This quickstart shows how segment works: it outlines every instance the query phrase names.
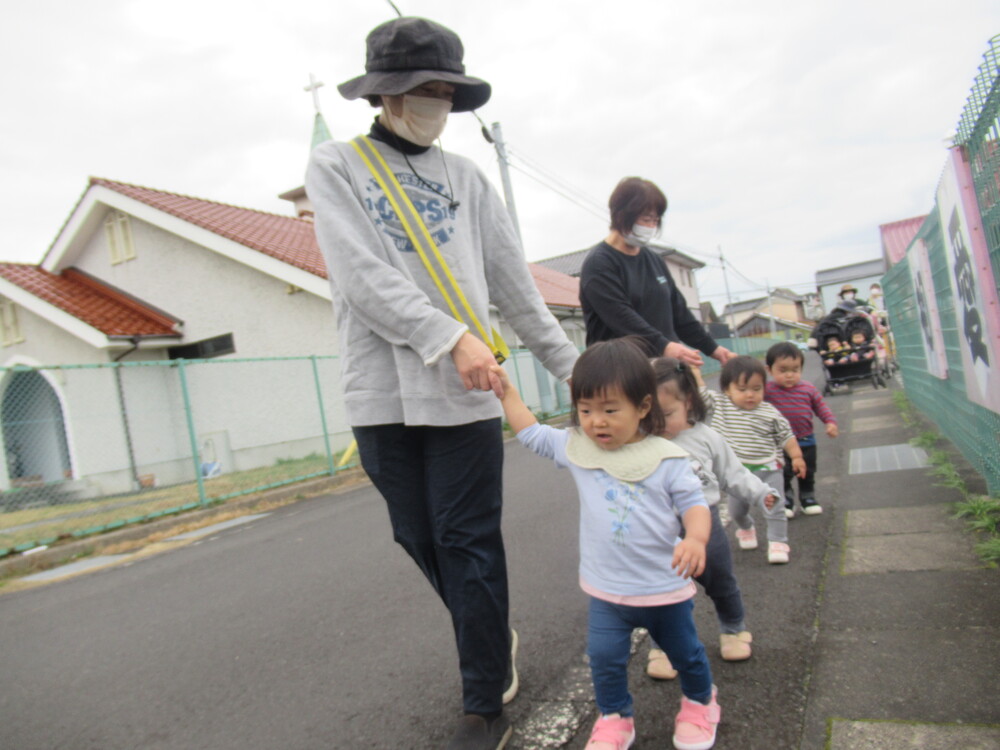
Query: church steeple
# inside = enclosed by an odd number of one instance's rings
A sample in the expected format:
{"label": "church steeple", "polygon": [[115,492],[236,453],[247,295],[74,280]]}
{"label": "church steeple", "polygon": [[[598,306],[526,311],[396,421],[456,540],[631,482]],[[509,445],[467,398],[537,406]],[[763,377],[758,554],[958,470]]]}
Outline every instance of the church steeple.
{"label": "church steeple", "polygon": [[[317,81],[310,72],[310,84],[303,89],[307,92],[312,93],[315,112],[314,123],[310,151],[322,143],[333,139],[320,109],[318,94],[318,89],[323,86],[323,82]],[[296,214],[299,218],[311,220],[313,216],[313,208],[303,185],[299,187],[282,193],[277,197],[294,203]]]}
{"label": "church steeple", "polygon": [[313,74],[310,73],[310,84],[303,89],[312,93],[314,105],[316,111],[312,136],[311,149],[326,141],[333,140],[320,108],[318,90],[324,83],[316,80]]}

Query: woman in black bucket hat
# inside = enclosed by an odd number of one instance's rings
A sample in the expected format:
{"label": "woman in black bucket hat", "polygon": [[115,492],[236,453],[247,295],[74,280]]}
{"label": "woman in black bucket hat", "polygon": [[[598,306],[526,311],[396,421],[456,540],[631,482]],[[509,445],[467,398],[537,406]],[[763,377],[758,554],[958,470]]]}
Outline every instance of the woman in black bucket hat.
{"label": "woman in black bucket hat", "polygon": [[[488,369],[498,362],[479,321],[489,321],[493,302],[521,339],[558,379],[568,379],[578,353],[545,305],[533,281],[505,206],[487,179],[471,161],[434,147],[450,112],[469,111],[489,101],[490,84],[465,74],[462,42],[454,32],[425,18],[399,18],[376,27],[367,38],[366,73],[338,87],[347,99],[364,98],[381,109],[367,137],[346,143],[328,142],[313,150],[305,186],[315,209],[315,232],[326,262],[341,344],[341,383],[362,466],[386,501],[395,539],[414,560],[452,614],[463,687],[464,715],[448,745],[449,750],[495,750],[505,745],[512,732],[502,706],[516,693],[516,634],[509,628],[507,573],[501,526],[503,453],[499,379]],[[420,256],[442,256],[469,305],[466,309],[452,307]]]}

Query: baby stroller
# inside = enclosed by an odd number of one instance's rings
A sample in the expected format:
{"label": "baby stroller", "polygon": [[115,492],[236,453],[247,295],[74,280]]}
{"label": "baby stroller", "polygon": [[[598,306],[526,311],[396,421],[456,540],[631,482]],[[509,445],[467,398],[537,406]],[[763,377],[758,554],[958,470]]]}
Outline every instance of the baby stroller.
{"label": "baby stroller", "polygon": [[877,334],[877,327],[870,315],[859,309],[853,300],[845,300],[838,304],[834,311],[821,320],[814,329],[811,336],[811,345],[820,354],[826,379],[824,394],[829,395],[855,382],[870,381],[875,388],[888,386],[883,375],[885,369],[886,355],[884,344]]}

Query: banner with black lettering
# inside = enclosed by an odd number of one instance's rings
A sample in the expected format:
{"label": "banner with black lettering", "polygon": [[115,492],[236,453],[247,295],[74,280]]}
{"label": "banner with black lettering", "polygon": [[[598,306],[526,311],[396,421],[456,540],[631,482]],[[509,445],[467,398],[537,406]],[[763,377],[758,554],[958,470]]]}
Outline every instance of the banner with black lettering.
{"label": "banner with black lettering", "polygon": [[906,254],[914,291],[915,300],[928,372],[939,379],[946,379],[948,375],[947,355],[945,351],[936,293],[930,265],[927,246],[923,240],[917,237]]}
{"label": "banner with black lettering", "polygon": [[968,400],[1000,414],[1000,304],[997,293],[997,284],[990,261],[969,165],[961,148],[956,147],[949,150],[949,157],[938,189],[937,202],[955,308],[956,319]]}

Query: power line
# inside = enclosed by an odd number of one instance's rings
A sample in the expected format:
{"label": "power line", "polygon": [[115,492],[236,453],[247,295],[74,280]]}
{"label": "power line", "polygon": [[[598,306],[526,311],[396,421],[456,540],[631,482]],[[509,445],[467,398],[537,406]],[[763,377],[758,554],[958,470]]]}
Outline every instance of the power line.
{"label": "power line", "polygon": [[567,194],[558,188],[552,185],[547,183],[542,179],[532,174],[515,163],[510,163],[510,167],[520,172],[526,176],[553,191],[583,210],[603,220],[606,219],[605,213],[593,210],[593,208],[582,203],[574,197]]}

